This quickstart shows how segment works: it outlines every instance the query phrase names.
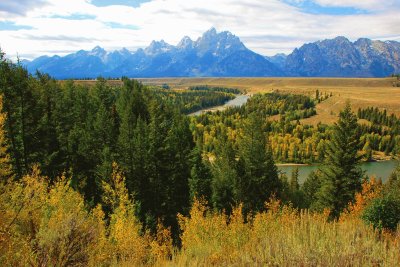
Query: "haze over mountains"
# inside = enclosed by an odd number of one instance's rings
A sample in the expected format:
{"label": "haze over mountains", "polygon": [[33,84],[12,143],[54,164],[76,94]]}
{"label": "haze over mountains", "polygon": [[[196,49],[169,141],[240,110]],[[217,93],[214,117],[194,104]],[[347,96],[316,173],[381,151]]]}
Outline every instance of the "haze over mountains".
{"label": "haze over mountains", "polygon": [[124,76],[133,77],[272,77],[284,76],[307,77],[383,77],[400,72],[400,43],[393,41],[373,41],[365,38],[352,42],[344,37],[339,37],[307,44],[293,51],[290,55],[278,54],[272,57],[265,57],[254,52],[245,47],[238,37],[226,31],[218,33],[212,28],[195,41],[186,36],[175,46],[168,44],[162,40],[153,42],[146,48],[132,52],[125,49],[109,52],[98,46],[90,51],[81,50],[75,53],[64,56],[43,56],[31,61],[24,61],[29,71],[33,73],[37,70],[47,73],[58,79],[75,78],[118,77]]}

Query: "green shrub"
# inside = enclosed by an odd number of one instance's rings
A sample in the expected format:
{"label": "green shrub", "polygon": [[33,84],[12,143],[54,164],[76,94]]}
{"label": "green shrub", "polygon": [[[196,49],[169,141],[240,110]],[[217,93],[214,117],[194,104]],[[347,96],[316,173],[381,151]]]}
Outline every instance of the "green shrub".
{"label": "green shrub", "polygon": [[400,201],[390,195],[372,200],[370,204],[367,206],[362,215],[363,220],[368,223],[372,225],[376,229],[382,230],[383,228],[388,229],[393,231],[396,230],[397,225],[400,221]]}

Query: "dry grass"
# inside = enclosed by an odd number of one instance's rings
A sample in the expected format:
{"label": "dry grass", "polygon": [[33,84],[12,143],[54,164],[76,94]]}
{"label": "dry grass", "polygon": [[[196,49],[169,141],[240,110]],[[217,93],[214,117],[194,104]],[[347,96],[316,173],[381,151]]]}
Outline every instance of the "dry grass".
{"label": "dry grass", "polygon": [[269,205],[269,212],[257,213],[252,223],[243,223],[240,207],[236,208],[227,225],[225,216],[206,210],[204,206],[197,202],[193,206],[189,217],[181,217],[181,226],[183,230],[182,241],[182,250],[175,255],[169,265],[174,266],[399,266],[399,241],[397,235],[387,234],[380,235],[370,227],[365,225],[355,216],[347,216],[345,220],[337,222],[326,222],[329,212],[319,213],[312,213],[308,211],[298,212],[287,206],[280,208],[279,202],[273,200]]}
{"label": "dry grass", "polygon": [[134,215],[134,206],[128,195],[123,178],[119,172],[115,170],[109,184],[104,184],[105,200],[113,209],[108,225],[105,220],[105,215],[100,206],[87,212],[82,196],[71,188],[67,179],[63,177],[53,185],[35,169],[32,174],[25,177],[19,182],[0,185],[0,266],[7,266],[400,266],[400,227],[395,233],[377,232],[358,218],[369,201],[379,195],[380,185],[375,182],[364,183],[362,192],[356,195],[356,203],[336,222],[327,222],[329,211],[316,213],[305,210],[299,212],[288,206],[282,206],[278,200],[272,199],[265,205],[268,211],[256,213],[254,218],[245,224],[240,205],[234,209],[232,216],[228,217],[208,209],[206,204],[195,200],[189,216],[178,216],[182,232],[182,249],[173,248],[170,231],[159,225],[156,236],[146,233],[141,235],[139,230],[141,227]]}

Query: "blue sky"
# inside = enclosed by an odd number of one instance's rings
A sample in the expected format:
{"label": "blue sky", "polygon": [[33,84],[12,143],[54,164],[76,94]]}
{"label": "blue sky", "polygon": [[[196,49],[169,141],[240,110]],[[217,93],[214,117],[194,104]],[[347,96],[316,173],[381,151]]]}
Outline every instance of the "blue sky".
{"label": "blue sky", "polygon": [[139,5],[146,2],[150,2],[150,0],[92,0],[91,3],[96,6],[99,7],[103,7],[115,5],[119,5],[135,7],[141,6]]}
{"label": "blue sky", "polygon": [[241,39],[247,47],[263,55],[273,55],[279,52],[288,53],[305,43],[338,36],[347,36],[351,41],[362,37],[385,40],[400,40],[400,0],[386,0],[383,5],[383,0],[200,0],[46,0],[0,0],[0,47],[13,59],[17,54],[22,58],[30,59],[43,55],[66,54],[82,49],[88,50],[98,45],[109,50],[125,48],[132,50],[147,46],[153,40],[164,40],[171,44],[177,44],[185,35],[195,40],[211,27],[215,27],[219,31],[230,31]]}
{"label": "blue sky", "polygon": [[311,14],[322,15],[322,14],[327,15],[335,15],[339,16],[348,15],[353,15],[366,14],[371,13],[367,9],[359,8],[361,7],[348,6],[322,5],[317,2],[309,0],[301,1],[296,1],[286,0],[285,3],[292,6],[299,8],[302,12]]}

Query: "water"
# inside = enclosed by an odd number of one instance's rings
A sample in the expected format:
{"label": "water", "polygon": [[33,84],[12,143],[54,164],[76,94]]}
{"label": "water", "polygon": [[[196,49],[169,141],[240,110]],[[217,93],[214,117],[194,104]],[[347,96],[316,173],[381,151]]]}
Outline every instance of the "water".
{"label": "water", "polygon": [[[388,178],[396,166],[398,161],[392,160],[389,161],[371,162],[366,162],[361,164],[361,167],[366,173],[369,177],[374,176],[378,178],[381,177],[384,183]],[[293,169],[297,167],[299,168],[299,183],[303,183],[311,172],[316,170],[320,167],[317,165],[303,165],[299,166],[278,166],[278,169],[283,172],[285,172],[289,179],[291,175]]]}
{"label": "water", "polygon": [[205,109],[197,111],[197,112],[190,113],[189,116],[193,116],[200,115],[203,113],[210,111],[224,110],[225,109],[229,107],[236,107],[244,105],[246,103],[250,96],[246,95],[239,95],[234,98],[235,99],[230,100],[223,105],[215,107]]}

